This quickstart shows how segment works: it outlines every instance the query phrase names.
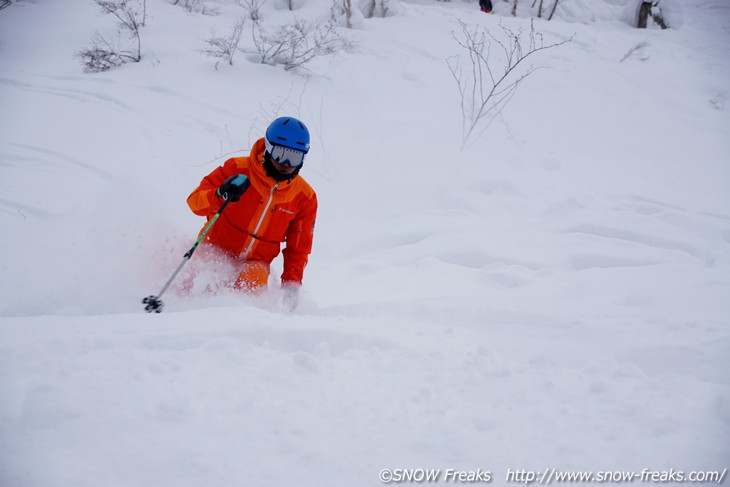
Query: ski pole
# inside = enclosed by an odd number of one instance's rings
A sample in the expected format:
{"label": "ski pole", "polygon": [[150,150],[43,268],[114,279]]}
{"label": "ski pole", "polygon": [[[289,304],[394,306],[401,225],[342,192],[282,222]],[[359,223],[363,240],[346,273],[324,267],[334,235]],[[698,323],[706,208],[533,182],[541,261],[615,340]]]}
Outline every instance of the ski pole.
{"label": "ski pole", "polygon": [[[195,251],[229,203],[230,201],[227,197],[219,209],[209,221],[193,245],[184,255],[183,259],[158,294],[145,297],[142,301],[145,305],[145,310],[149,313],[161,313],[164,306],[161,297],[170,285],[187,261],[189,261]],[[231,184],[241,187],[241,194],[247,190],[251,183],[245,175],[238,175],[231,178]]]}

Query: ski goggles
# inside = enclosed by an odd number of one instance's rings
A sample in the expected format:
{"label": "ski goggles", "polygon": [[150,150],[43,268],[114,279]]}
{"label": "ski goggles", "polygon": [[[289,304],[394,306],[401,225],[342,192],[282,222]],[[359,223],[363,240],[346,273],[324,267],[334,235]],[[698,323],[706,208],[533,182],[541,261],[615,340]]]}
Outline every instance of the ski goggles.
{"label": "ski goggles", "polygon": [[306,153],[302,151],[272,144],[267,140],[265,140],[267,150],[270,154],[273,161],[277,164],[281,165],[288,164],[291,168],[296,168],[302,165],[305,157]]}

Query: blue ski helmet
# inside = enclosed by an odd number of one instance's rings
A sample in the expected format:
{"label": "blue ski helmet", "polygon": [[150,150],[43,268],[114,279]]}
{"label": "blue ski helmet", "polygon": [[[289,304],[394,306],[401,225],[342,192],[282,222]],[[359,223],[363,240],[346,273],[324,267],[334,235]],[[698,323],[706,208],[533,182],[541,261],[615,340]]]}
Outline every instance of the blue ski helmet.
{"label": "blue ski helmet", "polygon": [[308,129],[302,122],[295,118],[291,117],[281,117],[273,121],[266,130],[265,136],[269,144],[281,146],[307,153],[310,148],[310,137]]}

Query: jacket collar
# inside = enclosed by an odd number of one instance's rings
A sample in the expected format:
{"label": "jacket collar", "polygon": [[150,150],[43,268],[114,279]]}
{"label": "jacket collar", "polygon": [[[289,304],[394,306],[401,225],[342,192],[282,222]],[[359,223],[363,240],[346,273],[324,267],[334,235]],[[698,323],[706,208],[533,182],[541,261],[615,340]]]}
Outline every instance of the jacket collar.
{"label": "jacket collar", "polygon": [[[249,157],[252,178],[258,185],[266,187],[268,189],[272,188],[277,182],[275,179],[268,176],[264,167],[263,166],[263,161],[265,150],[265,138],[261,138],[252,145]],[[285,181],[280,181],[277,190],[283,190],[289,187],[299,176],[298,175],[293,178]]]}

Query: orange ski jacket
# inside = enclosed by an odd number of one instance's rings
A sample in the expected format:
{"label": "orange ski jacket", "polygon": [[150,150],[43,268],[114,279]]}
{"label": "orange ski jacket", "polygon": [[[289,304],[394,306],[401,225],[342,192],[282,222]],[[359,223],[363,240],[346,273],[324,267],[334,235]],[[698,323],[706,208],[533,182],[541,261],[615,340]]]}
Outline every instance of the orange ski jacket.
{"label": "orange ski jacket", "polygon": [[277,181],[267,175],[262,163],[265,150],[265,143],[262,137],[254,143],[249,156],[232,158],[206,176],[186,200],[194,214],[204,216],[209,220],[219,209],[224,200],[216,194],[217,188],[231,176],[243,174],[249,178],[251,185],[238,201],[229,204],[205,237],[205,241],[221,249],[228,254],[244,261],[264,261],[269,265],[281,250],[281,243],[287,242],[282,253],[284,260],[282,282],[301,284],[304,270],[311,252],[317,208],[316,193],[299,174],[290,180]]}

